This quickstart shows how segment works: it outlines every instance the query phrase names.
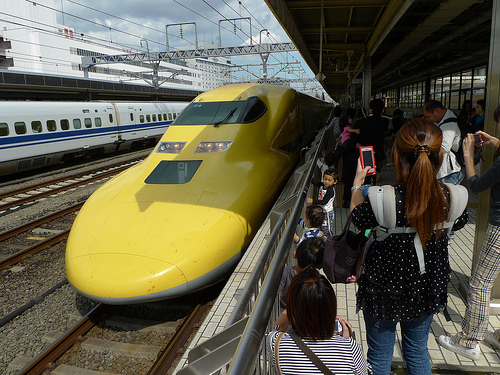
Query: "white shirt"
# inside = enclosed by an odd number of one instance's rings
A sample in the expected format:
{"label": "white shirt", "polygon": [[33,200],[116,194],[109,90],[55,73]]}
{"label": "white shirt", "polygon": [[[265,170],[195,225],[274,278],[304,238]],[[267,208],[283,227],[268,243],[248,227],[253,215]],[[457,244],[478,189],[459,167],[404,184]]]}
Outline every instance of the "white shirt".
{"label": "white shirt", "polygon": [[451,110],[447,109],[445,114],[438,125],[441,129],[443,134],[442,142],[443,158],[442,164],[437,174],[437,179],[440,179],[453,173],[461,171],[461,167],[456,160],[455,156],[451,150],[458,151],[461,139],[461,133],[457,123],[455,122],[450,122],[442,124],[445,120],[451,117],[457,118]]}

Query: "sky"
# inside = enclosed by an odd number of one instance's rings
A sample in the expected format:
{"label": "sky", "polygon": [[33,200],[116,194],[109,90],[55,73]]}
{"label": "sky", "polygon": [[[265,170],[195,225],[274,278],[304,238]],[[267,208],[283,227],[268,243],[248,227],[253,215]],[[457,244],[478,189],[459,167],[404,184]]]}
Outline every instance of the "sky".
{"label": "sky", "polygon": [[[125,47],[142,52],[146,52],[146,42],[140,43],[140,39],[146,39],[150,51],[166,51],[166,25],[168,25],[168,41],[170,49],[191,49],[197,38],[200,45],[204,41],[219,45],[219,29],[222,47],[242,46],[250,44],[250,34],[256,45],[260,40],[264,43],[275,43],[290,42],[289,38],[263,0],[88,0],[54,0],[55,9],[60,10],[58,21],[62,24],[74,28],[75,32],[99,38],[106,41],[111,41]],[[302,78],[314,78],[314,74],[307,66],[298,52],[272,54],[268,61],[268,76],[293,79]],[[254,79],[262,74],[262,67],[244,66],[254,74],[247,73],[242,69],[232,71],[243,79]],[[233,64],[241,65],[262,63],[259,55],[231,57]],[[319,84],[308,83],[308,87],[314,86],[320,88]],[[187,23],[182,26],[182,38],[180,29],[179,23]]]}

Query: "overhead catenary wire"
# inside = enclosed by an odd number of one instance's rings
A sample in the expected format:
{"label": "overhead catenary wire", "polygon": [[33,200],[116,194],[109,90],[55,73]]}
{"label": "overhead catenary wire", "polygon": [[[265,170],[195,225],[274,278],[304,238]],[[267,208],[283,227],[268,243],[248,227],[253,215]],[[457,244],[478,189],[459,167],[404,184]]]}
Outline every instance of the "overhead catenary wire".
{"label": "overhead catenary wire", "polygon": [[[69,16],[79,20],[87,22],[104,28],[110,30],[123,34],[134,37],[140,39],[146,40],[153,43],[161,44],[154,40],[145,38],[141,36],[113,27],[84,18],[70,13],[64,12],[64,16]],[[43,7],[54,11],[59,13],[63,12],[61,10],[42,4],[38,3],[33,0],[24,0],[26,1]]]}

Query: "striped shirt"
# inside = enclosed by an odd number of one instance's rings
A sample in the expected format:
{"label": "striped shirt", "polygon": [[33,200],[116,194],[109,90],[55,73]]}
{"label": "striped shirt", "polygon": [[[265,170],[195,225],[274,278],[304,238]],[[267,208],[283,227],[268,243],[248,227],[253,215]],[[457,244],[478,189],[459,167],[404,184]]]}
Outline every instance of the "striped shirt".
{"label": "striped shirt", "polygon": [[[358,343],[353,339],[335,335],[328,340],[314,341],[307,339],[303,339],[304,343],[326,364],[329,369],[337,375],[348,374],[372,374],[371,368],[367,363]],[[302,351],[295,343],[288,333],[284,333],[279,342],[278,350],[279,368],[282,375],[323,374]],[[272,361],[272,365],[276,368],[275,347],[277,338],[282,332],[275,329],[268,334],[266,347],[269,355]]]}

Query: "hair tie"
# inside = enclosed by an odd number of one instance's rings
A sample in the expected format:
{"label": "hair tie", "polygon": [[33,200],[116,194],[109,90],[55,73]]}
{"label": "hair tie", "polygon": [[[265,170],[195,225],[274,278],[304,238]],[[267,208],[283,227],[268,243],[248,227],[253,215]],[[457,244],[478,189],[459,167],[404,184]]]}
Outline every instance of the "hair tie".
{"label": "hair tie", "polygon": [[430,149],[428,145],[417,145],[416,144],[414,153],[415,157],[419,157],[420,153],[424,152],[428,155],[430,155]]}

